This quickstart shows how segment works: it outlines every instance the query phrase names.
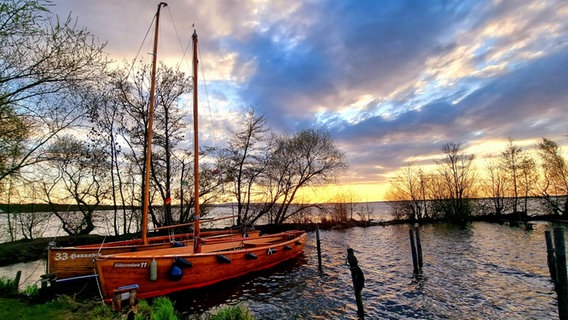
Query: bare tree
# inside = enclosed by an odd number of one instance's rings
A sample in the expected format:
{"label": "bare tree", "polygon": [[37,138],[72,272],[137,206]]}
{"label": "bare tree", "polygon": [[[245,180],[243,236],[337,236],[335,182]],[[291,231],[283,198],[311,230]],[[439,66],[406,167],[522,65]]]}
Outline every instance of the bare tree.
{"label": "bare tree", "polygon": [[191,91],[191,84],[188,77],[182,72],[177,71],[162,64],[158,70],[156,82],[156,100],[155,127],[153,141],[154,145],[152,163],[152,178],[162,200],[164,213],[163,218],[158,224],[169,225],[174,224],[174,219],[171,208],[172,192],[172,184],[177,176],[176,182],[180,180],[179,163],[174,163],[172,156],[179,144],[183,140],[186,127],[183,117],[185,116],[179,105],[180,97]]}
{"label": "bare tree", "polygon": [[235,198],[237,206],[237,225],[247,224],[254,211],[259,207],[252,205],[255,198],[254,187],[259,184],[258,180],[265,169],[267,165],[268,151],[267,135],[268,129],[266,125],[266,118],[255,114],[254,110],[250,110],[244,117],[240,131],[234,133],[234,137],[229,140],[227,148],[221,150],[219,165],[225,183],[229,184],[228,188]]}
{"label": "bare tree", "polygon": [[311,129],[302,131],[291,137],[270,135],[266,126],[266,119],[262,116],[256,116],[253,110],[246,115],[242,129],[235,134],[235,138],[229,141],[229,146],[220,153],[218,162],[222,175],[222,179],[231,191],[237,203],[238,225],[252,224],[262,217],[268,215],[271,222],[279,224],[291,217],[305,210],[310,210],[312,206],[298,203],[296,197],[297,192],[301,188],[333,181],[335,171],[346,167],[345,157],[334,145],[331,136],[327,132]]}
{"label": "bare tree", "polygon": [[536,194],[536,187],[535,187],[538,183],[539,176],[538,173],[535,160],[526,153],[521,160],[520,167],[520,191],[523,198],[523,211],[525,214],[525,218],[528,213],[528,200],[530,196]]}
{"label": "bare tree", "polygon": [[[48,141],[61,131],[78,123],[85,113],[80,96],[97,80],[108,62],[103,54],[104,45],[95,43],[93,36],[86,30],[77,28],[71,17],[62,21],[52,15],[47,8],[50,2],[46,1],[16,0],[6,0],[0,6],[0,75],[0,117],[2,124],[0,131],[0,143],[9,147],[0,152],[0,180],[16,172],[22,168],[41,161],[41,153]],[[3,161],[8,153],[10,161]]]}
{"label": "bare tree", "polygon": [[519,195],[521,168],[521,163],[523,155],[523,149],[520,147],[514,145],[513,140],[509,137],[507,147],[501,154],[501,158],[502,166],[506,175],[507,183],[510,188],[508,195],[512,200],[512,210],[514,215],[518,214],[519,199]]}
{"label": "bare tree", "polygon": [[344,154],[335,147],[331,135],[327,132],[314,129],[308,129],[299,132],[290,138],[277,138],[274,151],[270,154],[269,163],[261,185],[266,191],[268,207],[275,208],[275,223],[282,223],[287,219],[302,210],[309,208],[308,206],[300,206],[295,210],[290,210],[300,188],[324,184],[334,181],[337,170],[346,169],[347,163]]}
{"label": "bare tree", "polygon": [[467,222],[472,213],[472,207],[471,200],[475,195],[475,172],[473,166],[474,155],[468,154],[464,154],[462,150],[462,143],[449,142],[445,144],[442,148],[445,158],[436,162],[438,166],[438,171],[441,178],[448,193],[449,197],[447,200],[448,205],[445,209],[446,218],[457,223],[462,224]]}
{"label": "bare tree", "polygon": [[[110,177],[111,193],[110,195],[113,206],[113,227],[115,235],[120,235],[120,230],[123,234],[127,233],[127,223],[124,223],[128,220],[127,200],[125,192],[126,186],[123,182],[120,157],[121,153],[121,145],[118,140],[118,127],[119,123],[118,119],[122,116],[119,103],[112,94],[111,80],[103,82],[102,88],[94,92],[92,101],[93,107],[91,109],[90,116],[92,127],[89,135],[92,142],[105,147],[108,153],[111,166]],[[122,214],[122,230],[119,229],[119,209]]]}
{"label": "bare tree", "polygon": [[387,194],[387,199],[391,201],[390,206],[397,206],[394,210],[398,218],[405,218],[414,221],[419,221],[428,216],[428,202],[426,185],[428,185],[427,181],[427,177],[423,170],[412,163],[406,163],[399,171],[395,178],[391,180],[389,192]]}
{"label": "bare tree", "polygon": [[493,208],[493,212],[496,216],[500,216],[504,211],[506,207],[507,187],[507,183],[506,174],[500,162],[494,159],[489,159],[486,165],[486,169],[488,176],[488,178],[485,183],[485,193],[490,197]]}
{"label": "bare tree", "polygon": [[[153,131],[153,152],[151,166],[151,202],[156,197],[160,198],[164,208],[159,215],[151,206],[150,212],[154,225],[159,226],[173,223],[174,219],[171,210],[172,184],[181,181],[181,163],[174,163],[176,159],[173,155],[184,137],[183,132],[185,128],[184,115],[178,105],[181,96],[191,91],[191,85],[189,79],[183,73],[170,68],[164,65],[160,65],[157,72],[156,87],[156,104],[155,119]],[[138,176],[143,176],[146,169],[144,166],[147,146],[148,118],[148,105],[149,93],[147,89],[150,76],[151,67],[147,65],[141,65],[136,68],[133,77],[126,70],[118,71],[113,75],[113,81],[115,98],[121,106],[120,128],[118,132],[127,145],[128,151],[124,155],[127,160],[136,164],[139,172]],[[135,198],[142,202],[141,194]],[[139,185],[141,191],[144,185]],[[141,178],[139,184],[143,183]]]}
{"label": "bare tree", "polygon": [[[207,216],[211,203],[215,202],[222,198],[222,193],[223,182],[221,172],[214,161],[210,161],[215,150],[209,147],[205,147],[201,149],[199,156],[200,176],[199,182],[200,216]],[[189,170],[193,167],[193,154],[187,152],[178,152],[174,155],[179,165],[179,178],[175,179],[179,187],[178,197],[180,200],[180,207],[178,223],[185,223],[191,221],[194,211],[195,204],[194,183],[194,178],[193,170]]]}
{"label": "bare tree", "polygon": [[541,194],[546,205],[551,213],[565,216],[568,212],[568,167],[565,159],[562,155],[561,149],[557,143],[547,138],[543,138],[538,145],[538,151],[541,161],[542,166],[543,178],[541,190]]}
{"label": "bare tree", "polygon": [[[110,165],[107,159],[107,155],[104,149],[92,146],[71,136],[63,136],[56,139],[49,148],[46,171],[53,173],[50,177],[47,173],[43,176],[43,189],[47,200],[53,212],[61,221],[63,230],[71,235],[82,234],[88,234],[95,229],[94,218],[94,212],[105,197],[107,197],[110,190],[109,186],[106,182],[110,171]],[[78,209],[77,211],[69,210],[62,212],[56,209],[58,203],[74,203]]]}

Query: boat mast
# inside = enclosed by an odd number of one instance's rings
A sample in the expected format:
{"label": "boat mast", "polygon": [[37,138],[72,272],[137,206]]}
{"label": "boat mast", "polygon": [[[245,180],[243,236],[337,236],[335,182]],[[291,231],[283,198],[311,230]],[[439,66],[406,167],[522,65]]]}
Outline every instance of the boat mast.
{"label": "boat mast", "polygon": [[152,132],[154,112],[155,96],[156,69],[157,59],[158,37],[159,19],[161,6],[162,8],[168,5],[164,2],[160,2],[157,9],[152,57],[152,64],[151,83],[149,103],[148,119],[147,142],[145,169],[144,185],[143,208],[142,217],[141,236],[143,244],[148,244],[147,234],[148,230],[149,193],[150,177],[151,157],[152,153],[151,149],[153,132]]}
{"label": "boat mast", "polygon": [[197,48],[198,38],[195,28],[192,36],[193,44],[193,108],[194,154],[194,222],[194,252],[198,253],[200,250],[199,244],[200,222],[199,190],[199,161],[198,126],[198,67]]}

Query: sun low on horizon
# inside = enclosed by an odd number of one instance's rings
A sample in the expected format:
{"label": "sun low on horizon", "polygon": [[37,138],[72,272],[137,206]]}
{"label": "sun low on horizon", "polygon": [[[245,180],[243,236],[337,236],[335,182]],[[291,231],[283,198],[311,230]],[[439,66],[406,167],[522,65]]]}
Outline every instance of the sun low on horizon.
{"label": "sun low on horizon", "polygon": [[337,185],[337,184],[321,186],[311,186],[300,189],[297,196],[297,203],[345,203],[368,202],[372,202],[385,201],[384,197],[389,187],[389,183],[378,183],[374,184],[353,184]]}

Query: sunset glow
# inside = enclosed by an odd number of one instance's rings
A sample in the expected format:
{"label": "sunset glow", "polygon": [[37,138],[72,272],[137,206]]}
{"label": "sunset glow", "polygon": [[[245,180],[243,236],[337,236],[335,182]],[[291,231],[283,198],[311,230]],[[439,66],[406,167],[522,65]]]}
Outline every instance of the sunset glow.
{"label": "sunset glow", "polygon": [[[184,53],[194,24],[200,35],[200,61],[203,68],[202,109],[202,146],[223,146],[231,132],[239,127],[238,116],[253,107],[268,119],[268,124],[275,133],[292,134],[306,128],[324,128],[330,132],[337,146],[348,157],[349,169],[338,174],[335,186],[304,189],[301,196],[310,201],[329,201],[340,194],[353,194],[357,201],[383,200],[389,180],[400,167],[409,161],[428,166],[441,157],[440,147],[447,142],[463,142],[464,150],[482,158],[501,151],[510,137],[520,146],[529,148],[542,137],[548,137],[566,148],[568,141],[566,102],[568,98],[568,3],[564,1],[436,1],[432,2],[378,1],[335,2],[241,1],[174,1],[166,7],[160,37],[160,56],[166,64],[188,71]],[[149,22],[139,17],[152,17],[156,3],[111,0],[91,1],[57,0],[51,9],[64,18],[70,13],[100,40],[106,42],[108,55],[118,63],[135,59],[150,59],[148,54],[135,55],[139,47],[144,54],[150,44],[144,41]]]}

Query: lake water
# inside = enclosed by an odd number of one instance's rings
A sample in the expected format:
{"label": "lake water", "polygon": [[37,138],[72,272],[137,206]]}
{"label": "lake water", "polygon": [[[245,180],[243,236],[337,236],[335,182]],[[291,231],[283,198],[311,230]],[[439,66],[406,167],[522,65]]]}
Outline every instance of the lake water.
{"label": "lake water", "polygon": [[[385,202],[372,202],[368,203],[358,203],[346,205],[350,214],[349,218],[361,220],[361,216],[356,212],[365,212],[364,219],[372,219],[376,221],[383,221],[392,220],[392,216],[390,213],[390,206]],[[47,219],[43,218],[33,229],[33,238],[67,236],[61,225],[61,223],[55,215],[51,215],[44,213],[36,213],[48,217]],[[109,210],[100,210],[93,213],[94,218],[95,228],[91,234],[106,235],[114,235],[113,220],[113,211]],[[213,218],[233,216],[236,210],[235,205],[227,204],[223,205],[219,205],[208,208],[208,214],[203,217],[207,218]],[[235,219],[230,219],[218,220],[214,222],[208,222],[205,218],[202,222],[202,228],[222,228],[231,226],[236,223]],[[7,228],[8,222],[7,213],[1,213],[0,218],[0,243],[10,241]],[[11,220],[14,225],[14,236],[16,240],[24,238],[21,232],[22,227],[16,218],[12,217]],[[321,213],[316,211],[312,219],[317,222],[321,217]],[[257,224],[265,224],[269,222],[268,217],[258,220]],[[124,223],[119,215],[118,222],[120,231]],[[137,232],[137,228],[130,223],[131,228],[130,232]],[[21,215],[30,215],[33,213],[25,213]],[[150,222],[149,229],[153,228]]]}
{"label": "lake water", "polygon": [[[270,272],[262,272],[219,284],[209,288],[189,291],[172,295],[177,310],[190,319],[217,306],[242,302],[248,305],[258,319],[356,319],[357,315],[350,271],[346,261],[346,248],[353,248],[366,279],[363,297],[367,319],[558,319],[556,294],[548,273],[544,232],[552,227],[549,223],[537,223],[532,231],[506,225],[476,222],[464,229],[446,224],[428,225],[420,228],[424,258],[423,279],[417,280],[413,275],[408,230],[407,225],[320,231],[324,274],[318,273],[315,234],[310,232],[304,254],[297,259],[279,266]],[[0,268],[0,275],[13,277],[18,269],[23,271],[22,279],[34,282],[43,272],[44,262],[36,262]]]}
{"label": "lake water", "polygon": [[537,224],[532,231],[502,225],[478,222],[464,229],[449,225],[431,225],[420,228],[424,256],[423,279],[414,278],[407,226],[357,228],[341,231],[320,231],[324,275],[318,274],[315,235],[311,234],[303,256],[270,272],[263,272],[243,279],[226,282],[208,289],[190,291],[172,296],[178,309],[189,318],[222,304],[246,303],[258,319],[357,319],[357,313],[350,272],[346,259],[346,248],[353,248],[366,280],[362,294],[367,319],[551,319],[558,318],[555,292],[548,273],[544,233],[550,226],[546,223]]}

